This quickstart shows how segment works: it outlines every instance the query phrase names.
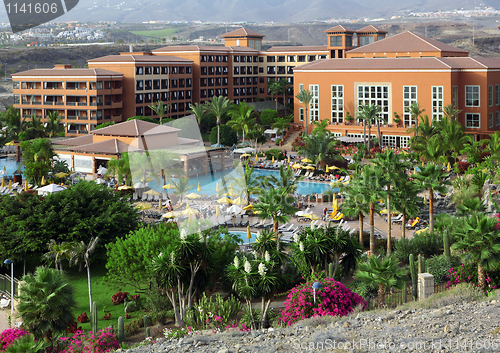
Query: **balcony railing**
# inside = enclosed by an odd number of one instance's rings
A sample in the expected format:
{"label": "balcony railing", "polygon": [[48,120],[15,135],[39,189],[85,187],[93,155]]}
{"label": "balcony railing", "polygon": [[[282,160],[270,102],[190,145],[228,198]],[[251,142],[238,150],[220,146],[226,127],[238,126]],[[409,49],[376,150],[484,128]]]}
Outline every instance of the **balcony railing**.
{"label": "balcony railing", "polygon": [[78,106],[87,106],[87,102],[78,102]]}
{"label": "balcony railing", "polygon": [[75,106],[76,104],[76,102],[67,102],[67,105],[70,106]]}
{"label": "balcony railing", "polygon": [[72,116],[68,115],[67,118],[69,120],[76,120],[77,118],[77,116]]}

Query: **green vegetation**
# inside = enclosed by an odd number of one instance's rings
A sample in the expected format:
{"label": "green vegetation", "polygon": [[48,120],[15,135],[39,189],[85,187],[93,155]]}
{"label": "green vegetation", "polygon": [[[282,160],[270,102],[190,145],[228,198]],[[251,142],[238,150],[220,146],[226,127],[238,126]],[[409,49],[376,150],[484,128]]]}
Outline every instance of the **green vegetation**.
{"label": "green vegetation", "polygon": [[172,28],[168,28],[168,29],[155,30],[141,31],[133,31],[129,32],[139,36],[150,37],[156,38],[171,37],[176,34],[179,30],[179,29]]}

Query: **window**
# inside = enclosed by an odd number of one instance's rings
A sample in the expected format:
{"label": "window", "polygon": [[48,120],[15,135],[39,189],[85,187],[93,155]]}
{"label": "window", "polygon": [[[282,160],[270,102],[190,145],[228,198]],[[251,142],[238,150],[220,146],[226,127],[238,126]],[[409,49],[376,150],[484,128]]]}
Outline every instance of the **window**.
{"label": "window", "polygon": [[444,114],[443,113],[443,86],[432,86],[432,119],[438,121],[440,121]]}
{"label": "window", "polygon": [[480,107],[480,86],[465,86],[465,103],[466,107]]}
{"label": "window", "polygon": [[490,107],[493,106],[494,98],[493,89],[493,85],[489,85],[488,88],[488,104]]}
{"label": "window", "polygon": [[358,88],[358,106],[365,105],[370,105],[374,104],[379,106],[382,109],[378,116],[386,121],[389,121],[389,86],[383,85],[359,85]]}
{"label": "window", "polygon": [[330,36],[330,47],[342,47],[343,45],[342,36]]}
{"label": "window", "polygon": [[267,62],[275,62],[275,56],[267,56]]}
{"label": "window", "polygon": [[500,105],[500,85],[497,84],[495,87],[495,103],[496,105]]}
{"label": "window", "polygon": [[153,74],[155,75],[159,75],[160,73],[160,67],[158,66],[154,66],[153,69]]}
{"label": "window", "polygon": [[494,126],[494,113],[490,112],[492,113],[489,113],[488,120],[488,124],[489,128],[493,128]]}
{"label": "window", "polygon": [[189,66],[187,66],[186,69],[186,74],[191,74],[191,72],[192,68]]}
{"label": "window", "polygon": [[152,67],[148,66],[147,66],[143,69],[145,69],[145,74],[147,75],[151,75],[152,73]]}
{"label": "window", "polygon": [[287,57],[287,61],[290,62],[295,62],[295,56],[293,55],[288,55]]}
{"label": "window", "polygon": [[496,121],[496,126],[499,126],[500,124],[500,111],[498,111],[497,110],[495,119]]}
{"label": "window", "polygon": [[310,104],[310,124],[314,121],[319,121],[319,85],[309,85],[309,89],[311,93],[312,98]]}
{"label": "window", "polygon": [[416,124],[416,120],[412,118],[410,111],[410,106],[413,104],[417,104],[417,86],[403,86],[403,121],[405,125],[411,126],[415,124]]}
{"label": "window", "polygon": [[264,58],[263,57],[259,57],[259,63],[260,63],[264,62]]}
{"label": "window", "polygon": [[480,114],[476,113],[467,113],[465,114],[466,128],[479,128],[480,126]]}
{"label": "window", "polygon": [[359,40],[360,46],[363,46],[374,42],[374,37],[372,36],[358,36]]}
{"label": "window", "polygon": [[304,119],[304,108],[299,108],[299,121],[303,121]]}
{"label": "window", "polygon": [[278,56],[277,58],[277,62],[285,62],[285,56]]}
{"label": "window", "polygon": [[308,57],[308,61],[311,62],[316,60],[316,55],[309,55]]}
{"label": "window", "polygon": [[136,83],[136,90],[143,90],[143,80],[137,80]]}
{"label": "window", "polygon": [[234,56],[233,58],[233,62],[239,62],[239,56]]}
{"label": "window", "polygon": [[[453,106],[457,111],[458,109],[458,86],[453,86],[452,91],[452,102]],[[456,119],[458,118],[458,114],[455,114],[454,118]]]}
{"label": "window", "polygon": [[396,147],[401,147],[403,148],[408,147],[410,138],[409,136],[397,136],[385,135],[385,133],[382,137],[382,144],[383,146]]}
{"label": "window", "polygon": [[342,123],[344,120],[344,104],[343,89],[343,85],[331,85],[331,121],[333,122]]}
{"label": "window", "polygon": [[350,36],[346,36],[346,47],[352,47],[352,37]]}
{"label": "window", "polygon": [[298,62],[305,62],[306,60],[306,56],[304,55],[299,55],[298,58]]}
{"label": "window", "polygon": [[136,75],[142,75],[143,73],[143,67],[136,67]]}

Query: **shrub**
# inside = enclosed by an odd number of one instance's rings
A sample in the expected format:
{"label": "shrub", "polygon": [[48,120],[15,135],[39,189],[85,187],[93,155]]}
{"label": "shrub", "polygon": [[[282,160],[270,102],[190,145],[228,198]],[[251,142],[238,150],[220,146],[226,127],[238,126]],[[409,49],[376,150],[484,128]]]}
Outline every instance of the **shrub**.
{"label": "shrub", "polygon": [[470,166],[470,163],[468,162],[457,162],[456,165],[457,169],[458,167],[458,172],[461,174],[465,173]]}
{"label": "shrub", "polygon": [[241,302],[232,296],[224,300],[220,294],[218,294],[214,297],[207,297],[205,293],[203,293],[202,297],[192,309],[188,310],[184,319],[187,325],[204,329],[210,328],[219,330],[227,325],[229,321],[235,317],[240,309],[241,305]]}
{"label": "shrub", "polygon": [[185,327],[178,329],[171,329],[165,328],[163,332],[166,339],[169,340],[182,338],[188,336],[192,336],[198,334],[199,334],[199,332],[194,330],[192,327],[188,326],[189,327]]}
{"label": "shrub", "polygon": [[82,330],[82,327],[77,325],[77,322],[75,321],[73,321],[69,326],[67,330],[68,333],[72,334],[78,331]]}
{"label": "shrub", "polygon": [[87,322],[89,322],[89,315],[88,317],[87,313],[81,313],[76,319],[76,321],[81,322],[83,324]]}
{"label": "shrub", "polygon": [[95,334],[91,332],[78,331],[71,337],[60,337],[56,351],[57,353],[74,353],[78,352],[87,353],[98,353],[113,352],[120,347],[114,333],[112,333],[110,329],[106,328],[101,330],[100,330]]}
{"label": "shrub", "polygon": [[103,320],[110,320],[111,318],[111,313],[108,313],[103,316]]}
{"label": "shrub", "polygon": [[457,266],[460,264],[460,260],[456,257],[452,257],[450,262],[443,253],[442,255],[435,255],[426,261],[427,268],[427,272],[434,276],[434,283],[438,284],[446,282],[448,279],[449,273],[449,269]]}
{"label": "shrub", "polygon": [[[280,312],[271,308],[267,312],[266,316],[267,320],[263,323],[265,326],[276,327],[280,325],[278,321],[280,317]],[[243,327],[251,327],[252,321],[249,310],[245,306],[243,315],[241,318],[240,322]],[[252,314],[255,322],[260,324],[261,320],[261,309],[253,309]]]}
{"label": "shrub", "polygon": [[[235,130],[226,125],[220,125],[220,141],[221,145],[227,146],[231,146],[236,143],[237,143],[237,135]],[[216,144],[217,142],[217,126],[216,126],[212,128],[212,129],[209,136],[209,140],[211,144]]]}
{"label": "shrub", "polygon": [[330,278],[321,281],[323,289],[316,291],[316,304],[313,300],[313,296],[312,281],[293,288],[284,303],[284,307],[281,318],[277,321],[285,325],[289,326],[300,320],[315,316],[344,316],[350,314],[359,304],[365,309],[366,303],[363,298],[346,287],[341,283]]}
{"label": "shrub", "polygon": [[0,333],[0,341],[1,351],[5,351],[8,346],[12,345],[14,341],[18,338],[28,334],[29,333],[21,329],[15,328],[9,328]]}
{"label": "shrub", "polygon": [[415,234],[413,239],[402,238],[402,239],[394,241],[395,255],[400,262],[405,264],[409,264],[409,255],[412,254],[416,257],[421,254],[427,257],[430,257],[434,255],[438,255],[442,253],[443,243],[443,237],[441,233],[435,232],[431,233],[426,232],[418,234]]}
{"label": "shrub", "polygon": [[111,297],[113,305],[123,304],[125,300],[126,299],[127,299],[129,293],[128,292],[124,292],[120,291],[118,292]]}
{"label": "shrub", "polygon": [[265,126],[269,126],[275,123],[278,117],[278,112],[275,110],[266,109],[265,111],[264,109],[260,115],[260,120],[261,124]]}
{"label": "shrub", "polygon": [[273,155],[275,159],[278,160],[282,160],[285,158],[283,153],[281,150],[277,149],[270,149],[264,152],[267,160],[272,160]]}

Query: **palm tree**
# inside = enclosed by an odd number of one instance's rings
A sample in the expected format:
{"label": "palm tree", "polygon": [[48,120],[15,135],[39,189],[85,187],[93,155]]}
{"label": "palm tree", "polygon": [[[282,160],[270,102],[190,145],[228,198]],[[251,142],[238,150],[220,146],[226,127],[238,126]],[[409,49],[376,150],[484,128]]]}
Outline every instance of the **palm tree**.
{"label": "palm tree", "polygon": [[169,103],[165,105],[164,106],[163,101],[159,100],[156,105],[153,104],[149,106],[159,117],[160,121],[160,126],[162,123],[163,116],[168,109],[171,104]]}
{"label": "palm tree", "polygon": [[245,133],[248,133],[255,124],[257,119],[252,118],[254,107],[250,106],[245,102],[241,102],[227,113],[231,116],[232,120],[228,121],[227,125],[237,131],[242,130],[242,142],[245,142]]}
{"label": "palm tree", "polygon": [[49,172],[52,168],[53,157],[55,156],[51,143],[48,139],[37,139],[33,140],[23,141],[20,143],[24,158],[21,164],[25,166],[24,175],[32,183],[39,185],[43,177],[47,177]]}
{"label": "palm tree", "polygon": [[[92,305],[93,301],[92,296],[91,277],[90,272],[90,259],[93,253],[97,247],[99,241],[99,237],[95,237],[91,239],[88,244],[83,241],[72,244],[70,255],[71,253],[70,265],[78,263],[84,263],[87,270],[88,282],[89,296],[90,312],[92,312]],[[95,316],[98,313],[94,313]]]}
{"label": "palm tree", "polygon": [[74,319],[72,309],[76,307],[76,303],[73,298],[73,289],[62,272],[46,267],[38,267],[35,274],[30,274],[23,276],[19,289],[19,303],[17,307],[19,314],[23,321],[23,325],[28,331],[33,333],[38,340],[43,339],[47,341],[51,340],[54,333],[64,333]]}
{"label": "palm tree", "polygon": [[19,145],[20,135],[25,129],[28,123],[23,119],[21,118],[19,109],[9,108],[6,113],[2,115],[2,124],[4,128],[3,133],[5,139],[4,143],[11,142],[16,143],[16,161],[19,162],[20,160],[20,147]]}
{"label": "palm tree", "polygon": [[215,115],[218,130],[217,141],[217,146],[220,146],[220,126],[222,123],[222,116],[232,108],[232,104],[227,98],[222,96],[217,97],[213,96],[210,100],[206,102],[206,111]]}
{"label": "palm tree", "polygon": [[376,120],[378,133],[379,147],[382,147],[382,136],[380,128],[380,123],[386,124],[388,123],[388,119],[385,115],[381,114],[383,115],[379,115]]}
{"label": "palm tree", "polygon": [[129,159],[129,154],[126,152],[121,155],[119,159],[112,158],[108,161],[107,170],[105,175],[108,176],[112,175],[116,177],[119,183],[123,182],[123,178],[125,178],[126,185],[131,185],[131,173]]}
{"label": "palm tree", "polygon": [[310,103],[313,97],[312,92],[308,89],[304,90],[302,90],[295,96],[299,101],[300,102],[304,104],[304,109],[305,113],[304,117],[305,131],[307,135],[308,133],[308,112],[310,105]]}
{"label": "palm tree", "polygon": [[437,165],[433,163],[429,163],[422,169],[416,174],[411,175],[416,181],[419,185],[422,190],[429,190],[429,229],[432,233],[434,228],[433,221],[433,215],[434,193],[436,191],[443,193],[446,193],[447,191],[446,185],[450,185],[450,182],[444,179],[449,175],[443,172],[443,167]]}
{"label": "palm tree", "polygon": [[281,78],[278,83],[280,90],[280,91],[283,95],[283,105],[284,113],[285,115],[286,103],[286,94],[291,85],[289,81],[288,83],[288,80],[284,78]]}
{"label": "palm tree", "polygon": [[461,252],[461,256],[464,261],[472,261],[478,265],[478,286],[484,290],[486,289],[486,277],[485,271],[495,270],[500,262],[500,246],[497,227],[497,220],[484,214],[474,213],[465,219],[464,226],[456,230],[456,234],[462,238],[453,245],[453,249],[457,250]]}
{"label": "palm tree", "polygon": [[276,104],[276,111],[278,111],[278,95],[281,91],[281,87],[279,83],[271,80],[268,80],[268,90],[271,95],[276,96],[275,100]]}
{"label": "palm tree", "polygon": [[206,112],[206,106],[198,103],[195,103],[191,105],[191,109],[187,112],[195,115],[199,126],[201,123],[202,119],[204,116]]}
{"label": "palm tree", "polygon": [[423,205],[422,198],[416,196],[421,190],[418,184],[409,180],[408,176],[406,174],[402,174],[400,178],[395,179],[395,183],[393,188],[391,191],[391,196],[392,204],[396,211],[402,212],[402,237],[405,238],[406,224],[408,217],[412,218],[417,216],[420,212]]}
{"label": "palm tree", "polygon": [[264,219],[272,218],[274,231],[278,240],[277,245],[279,248],[279,232],[278,234],[279,223],[285,223],[289,221],[291,215],[295,213],[298,209],[292,205],[294,201],[293,197],[289,195],[287,189],[281,187],[277,188],[262,189],[258,197],[258,201],[254,206],[254,210],[259,212],[258,214],[259,218]]}
{"label": "palm tree", "polygon": [[445,153],[446,153],[444,144],[441,135],[435,135],[420,143],[413,144],[413,150],[419,154],[420,160],[430,162],[438,163],[442,163],[446,164],[447,160]]}
{"label": "palm tree", "polygon": [[277,134],[278,134],[283,137],[282,133],[287,129],[290,124],[290,123],[287,119],[280,117],[281,118],[277,118],[276,122],[272,125],[272,128],[277,130]]}
{"label": "palm tree", "polygon": [[242,168],[236,168],[236,174],[227,180],[223,182],[224,186],[229,181],[235,189],[239,191],[239,196],[243,198],[248,201],[248,198],[252,195],[258,194],[261,189],[261,185],[264,179],[264,176],[255,176],[254,171],[254,166],[247,161]]}
{"label": "palm tree", "polygon": [[456,120],[455,117],[462,112],[461,110],[457,108],[453,105],[451,104],[449,104],[443,107],[444,118],[446,118],[450,120]]}
{"label": "palm tree", "polygon": [[358,279],[370,286],[378,287],[378,300],[379,306],[383,306],[385,302],[385,289],[393,287],[401,289],[405,285],[404,276],[404,269],[399,267],[399,262],[395,257],[391,256],[386,257],[370,256],[367,262],[361,263],[358,265],[359,269],[355,276]]}
{"label": "palm tree", "polygon": [[[439,132],[440,137],[441,137],[440,141],[444,148],[444,154],[448,159],[453,158],[458,155],[465,145],[469,144],[472,140],[472,136],[465,134],[465,127],[453,118],[449,118],[445,116],[440,122],[436,122],[436,126]],[[494,135],[490,135],[490,138]]]}
{"label": "palm tree", "polygon": [[20,134],[20,139],[23,140],[30,140],[39,138],[43,138],[46,136],[46,132],[40,117],[34,116],[33,115],[29,121],[27,121],[25,130],[21,136]]}
{"label": "palm tree", "polygon": [[335,136],[331,134],[323,133],[319,133],[308,135],[303,132],[302,139],[304,145],[299,147],[298,152],[301,156],[308,158],[313,161],[317,170],[319,167],[321,162],[324,162],[330,160],[334,160],[342,158],[337,150],[333,148],[339,143]]}
{"label": "palm tree", "polygon": [[298,182],[302,180],[304,176],[295,177],[292,170],[290,166],[286,167],[285,168],[282,164],[279,169],[279,178],[271,174],[267,179],[269,185],[275,188],[284,188],[288,194],[294,194],[298,186]]}
{"label": "palm tree", "polygon": [[364,215],[370,213],[370,208],[364,195],[364,187],[352,181],[359,179],[359,176],[355,174],[351,178],[351,182],[347,185],[343,187],[346,197],[342,204],[342,212],[349,217],[358,217],[359,223],[359,242],[363,247]]}
{"label": "palm tree", "polygon": [[315,127],[312,132],[312,134],[325,133],[325,134],[328,133],[327,126],[328,128],[329,123],[328,119],[325,119],[320,122],[315,121],[311,123],[316,126]]}
{"label": "palm tree", "polygon": [[402,176],[405,170],[410,166],[402,161],[400,155],[395,153],[392,149],[386,149],[383,153],[379,153],[373,161],[376,166],[380,169],[386,180],[387,199],[386,206],[385,204],[388,214],[387,221],[388,225],[387,242],[387,254],[390,254],[392,250],[392,228],[391,215],[392,211],[390,202],[391,200],[390,193],[391,187],[395,184],[396,180]]}
{"label": "palm tree", "polygon": [[53,111],[48,113],[46,117],[48,121],[47,120],[47,124],[45,128],[46,133],[48,133],[48,137],[51,138],[59,135],[60,134],[64,132],[64,127],[65,126],[60,123],[63,117],[59,115],[57,111]]}
{"label": "palm tree", "polygon": [[184,195],[190,190],[196,186],[192,185],[189,185],[189,177],[179,177],[177,182],[172,182],[175,187],[174,195],[178,196],[181,198],[180,199],[181,204],[183,200],[183,195]]}
{"label": "palm tree", "polygon": [[371,128],[372,124],[377,120],[378,120],[378,115],[381,111],[382,110],[380,106],[373,104],[369,105],[361,105],[358,110],[358,118],[362,119],[364,121],[368,124],[368,143],[367,147],[368,149],[368,153],[370,153]]}
{"label": "palm tree", "polygon": [[71,254],[72,244],[70,243],[62,242],[59,244],[52,238],[47,245],[49,250],[49,251],[43,255],[48,258],[53,258],[55,261],[55,269],[58,270],[63,271],[62,260],[65,258],[69,260],[71,258]]}
{"label": "palm tree", "polygon": [[[419,119],[421,116],[421,114],[426,110],[422,109],[418,103],[413,103],[409,106],[408,111],[409,111],[412,118],[412,122],[415,122],[416,126],[417,130],[418,129],[419,123]],[[415,131],[415,135],[417,135],[419,131]]]}

